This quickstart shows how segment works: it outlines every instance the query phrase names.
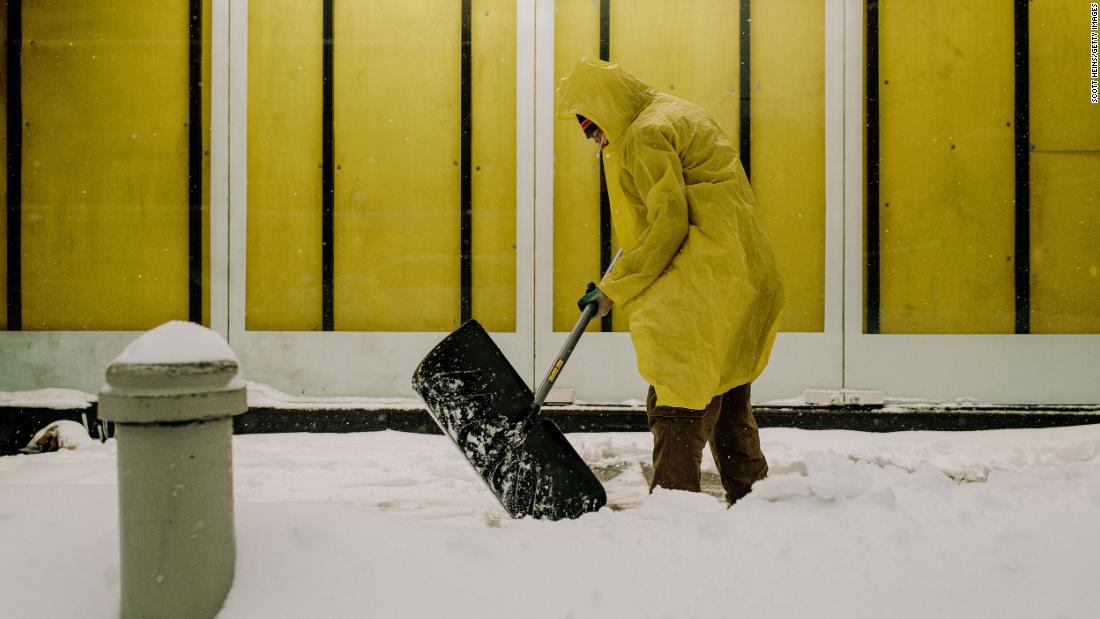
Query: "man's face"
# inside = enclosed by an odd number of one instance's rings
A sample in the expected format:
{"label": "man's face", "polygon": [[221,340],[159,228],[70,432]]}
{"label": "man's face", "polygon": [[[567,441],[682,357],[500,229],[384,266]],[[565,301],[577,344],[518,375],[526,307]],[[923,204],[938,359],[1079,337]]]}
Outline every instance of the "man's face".
{"label": "man's face", "polygon": [[603,151],[603,148],[609,143],[604,133],[601,128],[596,128],[592,135],[588,138],[592,140],[598,145],[599,150]]}

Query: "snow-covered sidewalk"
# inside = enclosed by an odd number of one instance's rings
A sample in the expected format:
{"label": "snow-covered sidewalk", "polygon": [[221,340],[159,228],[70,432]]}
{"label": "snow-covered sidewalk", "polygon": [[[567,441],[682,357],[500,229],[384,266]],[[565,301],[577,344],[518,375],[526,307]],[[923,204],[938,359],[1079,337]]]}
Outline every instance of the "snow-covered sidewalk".
{"label": "snow-covered sidewalk", "polygon": [[[238,562],[236,582],[221,617],[846,617],[1097,617],[1100,611],[1100,425],[1043,430],[879,434],[765,428],[762,435],[772,475],[730,511],[713,496],[661,491],[648,496],[645,479],[651,445],[648,434],[573,434],[568,437],[604,481],[612,505],[577,522],[510,521],[444,437],[386,432],[344,435],[255,435],[234,437]],[[0,546],[5,554],[0,590],[4,616],[115,617],[118,611],[118,545],[114,442],[41,455],[0,457]],[[704,482],[717,492],[712,464]]]}

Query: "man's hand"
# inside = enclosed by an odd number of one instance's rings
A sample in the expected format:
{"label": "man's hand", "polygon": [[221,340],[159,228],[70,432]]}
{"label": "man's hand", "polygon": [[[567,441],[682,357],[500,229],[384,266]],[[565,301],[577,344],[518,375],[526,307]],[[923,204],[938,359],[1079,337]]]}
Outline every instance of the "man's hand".
{"label": "man's hand", "polygon": [[597,310],[596,317],[601,317],[605,316],[610,312],[612,301],[597,288],[594,283],[589,283],[586,292],[578,301],[578,307],[582,312],[588,304],[597,303]]}

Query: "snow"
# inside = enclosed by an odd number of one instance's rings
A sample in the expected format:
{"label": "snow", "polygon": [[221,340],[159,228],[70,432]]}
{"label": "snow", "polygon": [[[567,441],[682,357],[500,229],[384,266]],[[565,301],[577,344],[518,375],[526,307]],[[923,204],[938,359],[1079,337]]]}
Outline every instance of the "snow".
{"label": "snow", "polygon": [[[1100,528],[1100,425],[1049,429],[953,433],[913,432],[888,434],[767,428],[761,432],[772,475],[729,511],[712,495],[662,491],[648,495],[645,478],[651,444],[647,433],[573,434],[568,437],[605,483],[611,506],[572,522],[510,521],[445,437],[397,433],[262,435],[234,436],[238,560],[236,582],[220,617],[727,617],[1095,617],[1100,604]],[[115,441],[55,453],[0,457],[0,542],[9,566],[0,583],[7,616],[115,617],[119,596]],[[714,466],[705,458],[704,488],[717,493]]]}
{"label": "snow", "polygon": [[395,410],[422,410],[425,405],[417,398],[395,398],[325,396],[289,395],[267,384],[249,381],[247,385],[249,407],[254,408],[264,408],[290,410],[376,410],[380,409]]}
{"label": "snow", "polygon": [[82,409],[89,408],[90,404],[97,401],[97,396],[73,389],[50,388],[27,391],[5,392],[0,391],[0,408],[16,409],[21,408],[39,408],[57,410]]}
{"label": "snow", "polygon": [[49,424],[38,431],[32,438],[24,449],[34,452],[61,449],[74,449],[87,448],[98,443],[95,439],[92,439],[83,424],[68,420],[60,420]]}
{"label": "snow", "polygon": [[138,365],[155,364],[196,363],[224,361],[237,361],[237,357],[223,337],[215,331],[194,323],[183,321],[170,321],[144,333],[123,350],[113,363]]}

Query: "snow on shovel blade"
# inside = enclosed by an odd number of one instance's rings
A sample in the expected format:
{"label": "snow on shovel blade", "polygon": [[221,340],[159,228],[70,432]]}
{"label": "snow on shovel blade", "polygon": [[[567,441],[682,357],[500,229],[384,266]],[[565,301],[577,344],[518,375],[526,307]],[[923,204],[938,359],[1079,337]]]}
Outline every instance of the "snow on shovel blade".
{"label": "snow on shovel blade", "polygon": [[548,419],[538,416],[525,432],[522,426],[532,408],[533,394],[479,323],[471,320],[449,335],[426,356],[414,373],[412,386],[424,401],[430,414],[446,436],[451,439],[508,513],[514,518],[530,517],[549,519],[575,518],[606,505],[606,495],[603,487],[557,427]]}

